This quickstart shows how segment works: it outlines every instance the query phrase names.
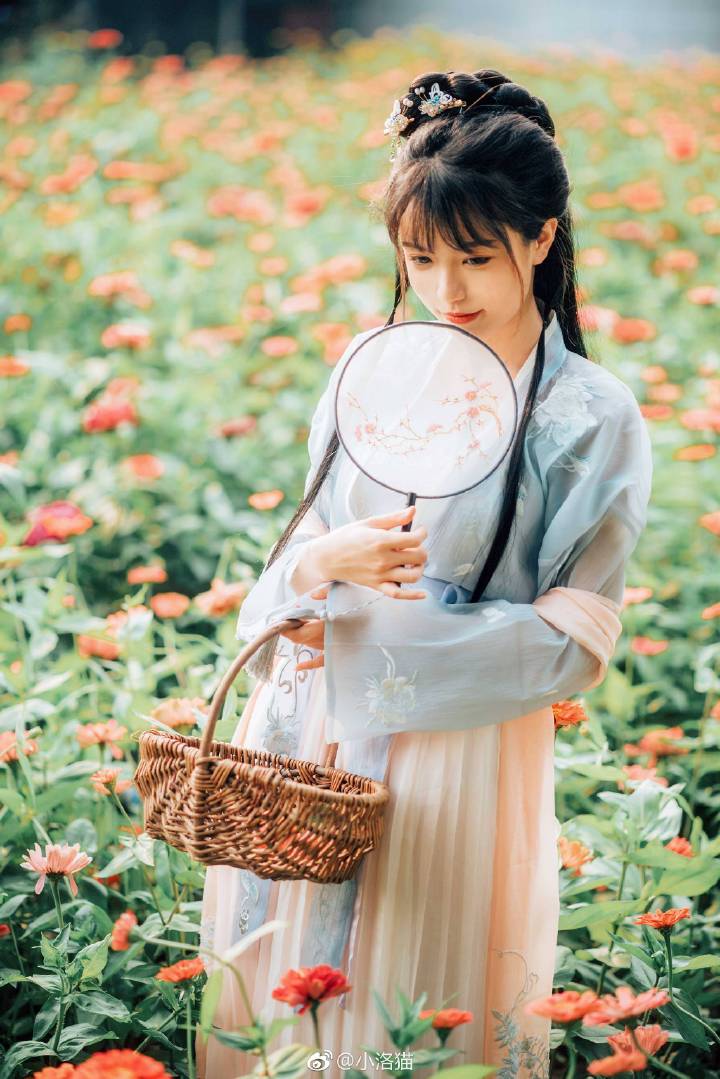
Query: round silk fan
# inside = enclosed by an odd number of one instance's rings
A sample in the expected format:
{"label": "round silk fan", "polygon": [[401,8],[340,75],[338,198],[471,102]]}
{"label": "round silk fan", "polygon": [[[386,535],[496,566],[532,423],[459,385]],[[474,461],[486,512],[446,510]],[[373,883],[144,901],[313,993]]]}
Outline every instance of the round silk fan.
{"label": "round silk fan", "polygon": [[[359,469],[376,482],[407,497],[406,506],[413,505],[418,498],[444,498],[463,493],[487,479],[500,464],[512,445],[518,422],[518,405],[514,381],[502,360],[487,344],[466,330],[444,322],[410,321],[382,327],[363,341],[348,358],[338,380],[335,398],[336,427],[341,444]],[[401,530],[410,530],[410,521]]]}

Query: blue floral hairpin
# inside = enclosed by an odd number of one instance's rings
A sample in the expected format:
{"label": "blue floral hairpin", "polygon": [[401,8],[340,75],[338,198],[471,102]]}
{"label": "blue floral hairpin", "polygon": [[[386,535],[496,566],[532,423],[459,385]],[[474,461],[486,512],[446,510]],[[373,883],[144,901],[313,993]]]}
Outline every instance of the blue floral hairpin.
{"label": "blue floral hairpin", "polygon": [[[419,112],[432,117],[449,108],[466,106],[466,102],[442,91],[437,82],[432,84],[429,95],[426,96],[424,85],[416,87],[409,93],[414,93],[420,102],[418,107]],[[394,160],[397,154],[401,140],[399,135],[416,119],[403,113],[401,107],[401,101],[396,99],[393,106],[393,110],[384,123],[384,134],[392,136],[390,161]],[[409,107],[415,103],[412,97],[407,96],[402,99],[402,103]]]}
{"label": "blue floral hairpin", "polygon": [[437,82],[432,84],[429,95],[425,97],[425,86],[414,87],[415,94],[422,100],[418,107],[420,112],[432,117],[449,108],[466,106],[466,102],[460,99],[454,98],[451,94],[442,92]]}

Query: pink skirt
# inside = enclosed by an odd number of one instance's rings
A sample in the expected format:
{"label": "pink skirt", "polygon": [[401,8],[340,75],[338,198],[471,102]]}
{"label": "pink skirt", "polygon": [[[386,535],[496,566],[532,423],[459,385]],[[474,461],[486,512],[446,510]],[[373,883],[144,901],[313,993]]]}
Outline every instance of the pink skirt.
{"label": "pink skirt", "polygon": [[[371,991],[376,989],[393,1015],[399,1015],[396,987],[413,1001],[425,992],[424,1008],[450,1007],[473,1012],[473,1021],[456,1027],[446,1044],[460,1051],[445,1066],[479,1062],[499,1066],[498,1079],[546,1079],[549,1073],[549,1020],[524,1014],[524,1003],[552,991],[559,912],[557,834],[554,800],[554,721],[551,707],[508,722],[460,731],[394,734],[386,780],[391,791],[381,843],[363,862],[359,874],[359,906],[351,984],[342,1008],[337,997],[320,1005],[319,1016],[323,1050],[353,1055],[354,1065],[374,1074],[369,1060],[363,1061],[361,1045],[396,1053],[382,1024]],[[287,927],[260,939],[235,960],[255,1012],[267,1019],[292,1017],[293,1008],[270,997],[285,972],[297,966],[316,883],[305,881],[272,881],[267,916],[287,921]],[[238,890],[240,871],[230,866],[211,866],[207,872],[202,911],[202,944],[220,955],[240,939]],[[253,1071],[259,1057],[223,1046],[212,1036],[205,1046],[197,1036],[198,1079],[235,1079]],[[312,672],[297,757],[324,762],[325,681],[322,670]],[[257,683],[236,729],[232,744],[258,747],[273,689],[272,681]],[[250,1023],[236,980],[227,969],[214,1024],[230,1032]],[[314,1046],[310,1011],[275,1037],[270,1050],[296,1042]],[[416,1044],[420,1048],[437,1046],[437,1035],[431,1030]],[[339,744],[336,766],[343,767],[343,743]],[[342,1075],[335,1063],[325,1074]]]}

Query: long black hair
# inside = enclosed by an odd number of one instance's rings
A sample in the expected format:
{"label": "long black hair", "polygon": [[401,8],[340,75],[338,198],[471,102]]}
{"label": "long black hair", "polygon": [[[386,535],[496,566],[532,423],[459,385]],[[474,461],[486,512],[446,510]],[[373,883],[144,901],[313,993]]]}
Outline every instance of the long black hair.
{"label": "long black hair", "polygon": [[[528,392],[508,462],[503,498],[494,539],[470,600],[476,603],[482,596],[506,548],[512,528],[522,471],[525,435],[543,372],[545,327],[554,309],[568,349],[581,355],[588,356],[578,317],[573,226],[568,205],[570,186],[563,156],[556,142],[554,125],[545,103],[498,71],[486,69],[470,74],[451,71],[426,73],[415,78],[401,101],[401,112],[409,122],[398,134],[393,165],[383,201],[384,220],[396,254],[395,300],[386,325],[391,325],[409,286],[399,238],[400,223],[407,212],[414,242],[431,251],[436,227],[448,244],[463,251],[492,236],[502,243],[520,279],[507,229],[513,229],[526,244],[538,238],[546,220],[557,217],[556,235],[545,259],[535,267],[533,290],[543,315],[543,328]],[[332,466],[340,443],[335,431],[306,494],[270,554],[268,566],[280,555],[298,524],[316,498]],[[435,82],[443,92],[466,103],[445,109],[433,117],[419,109]]]}

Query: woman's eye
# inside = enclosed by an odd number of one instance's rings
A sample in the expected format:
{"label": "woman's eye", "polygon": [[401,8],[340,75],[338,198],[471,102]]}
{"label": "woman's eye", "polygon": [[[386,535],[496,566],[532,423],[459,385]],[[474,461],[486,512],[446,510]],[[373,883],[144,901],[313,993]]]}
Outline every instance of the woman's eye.
{"label": "woman's eye", "polygon": [[[491,261],[490,257],[469,257],[466,261],[471,264],[484,265],[490,261]],[[429,256],[411,256],[409,261],[422,265],[427,265],[430,261]]]}

